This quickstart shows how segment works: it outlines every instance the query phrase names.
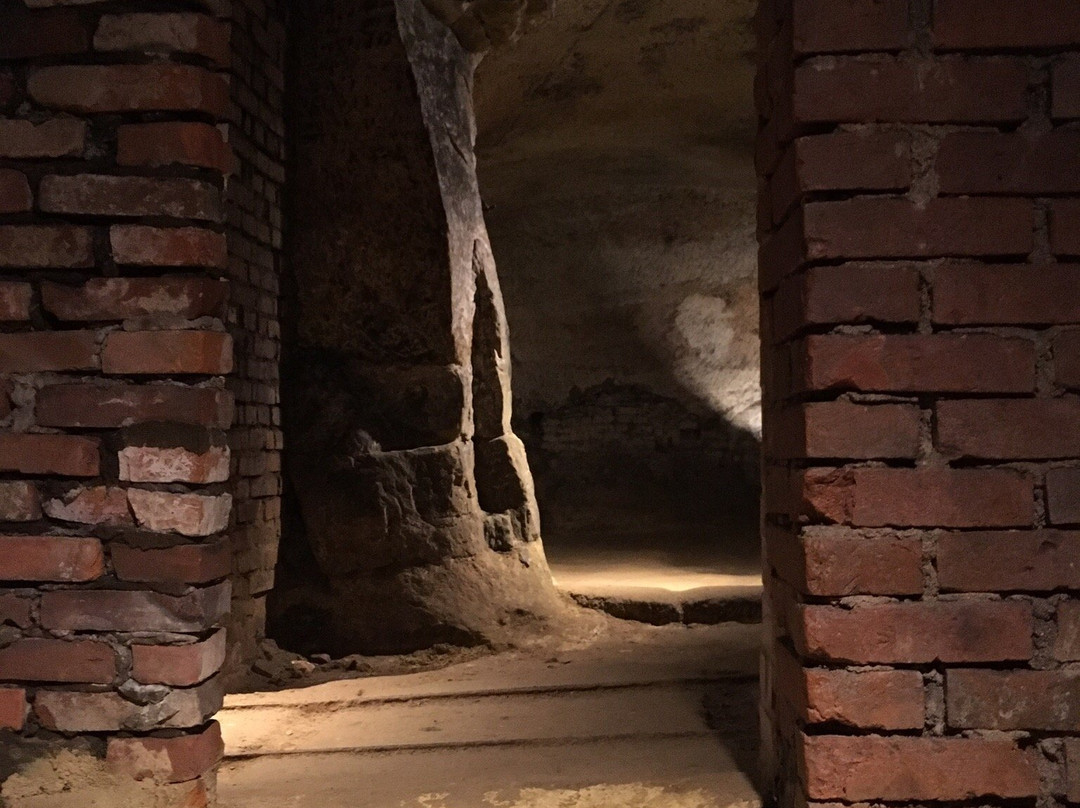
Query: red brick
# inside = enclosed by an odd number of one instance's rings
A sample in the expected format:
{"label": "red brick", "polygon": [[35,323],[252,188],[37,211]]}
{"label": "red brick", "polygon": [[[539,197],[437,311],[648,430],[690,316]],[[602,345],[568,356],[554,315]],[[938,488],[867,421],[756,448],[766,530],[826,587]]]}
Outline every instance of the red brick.
{"label": "red brick", "polygon": [[22,597],[12,594],[0,594],[0,624],[13,625],[20,628],[29,628],[32,624],[31,611],[32,603],[31,599]]}
{"label": "red brick", "polygon": [[227,391],[211,388],[199,388],[176,385],[120,385],[100,386],[74,385],[50,385],[38,391],[36,414],[38,424],[51,427],[110,428],[155,421],[195,424],[225,428],[231,425],[233,413],[232,396]]}
{"label": "red brick", "polygon": [[816,659],[864,664],[923,664],[940,661],[949,664],[1030,660],[1033,653],[1032,631],[1034,626],[1031,606],[1027,603],[980,600],[864,604],[850,608],[812,605],[803,607],[803,636],[795,639],[802,653]]}
{"label": "red brick", "polygon": [[43,331],[0,334],[0,372],[26,372],[92,370],[98,367],[98,348],[96,334],[92,331]]}
{"label": "red brick", "polygon": [[47,434],[0,433],[0,471],[11,471],[31,475],[55,475],[85,477],[96,477],[99,472],[99,443],[98,439],[75,436]]}
{"label": "red brick", "polygon": [[1080,803],[1080,738],[1067,738],[1065,744],[1067,769],[1066,782],[1066,796],[1069,802]]}
{"label": "red brick", "polygon": [[164,315],[192,319],[204,316],[222,316],[227,288],[225,282],[196,277],[173,276],[157,278],[95,278],[79,288],[44,282],[42,289],[43,304],[48,311],[61,320],[76,321],[98,321],[150,317]]}
{"label": "red brick", "polygon": [[955,132],[945,136],[940,145],[936,163],[940,192],[953,194],[1048,194],[1080,191],[1080,167],[1074,157],[1080,149],[1080,130],[1058,129],[1039,133]]}
{"label": "red brick", "polygon": [[906,199],[866,197],[847,200],[811,203],[804,206],[805,234],[805,255],[807,259],[914,258],[921,257],[1029,255],[1034,246],[1034,226],[1033,207],[1030,200],[1001,198],[935,198],[920,206]]}
{"label": "red brick", "polygon": [[920,537],[909,535],[859,533],[836,527],[804,527],[798,536],[770,527],[765,532],[767,558],[782,578],[802,593],[825,597],[843,597],[855,595],[918,595],[924,590],[922,544]]}
{"label": "red brick", "polygon": [[971,263],[951,263],[936,269],[933,282],[933,318],[936,323],[951,325],[1003,325],[1080,323],[1080,267],[1068,264],[1034,265],[987,265]]}
{"label": "red brick", "polygon": [[28,482],[20,481],[0,481],[0,522],[20,522],[35,521],[42,516],[39,493],[34,485]]}
{"label": "red brick", "polygon": [[89,631],[200,632],[210,629],[229,611],[229,584],[223,583],[204,589],[199,589],[182,596],[171,596],[155,592],[96,590],[46,592],[42,594],[40,620],[43,627],[50,630]]}
{"label": "red brick", "polygon": [[904,49],[908,43],[908,7],[905,0],[880,0],[870,3],[858,0],[794,0],[794,45],[796,54],[804,54],[855,51],[884,51]]}
{"label": "red brick", "polygon": [[915,458],[919,455],[921,410],[915,405],[884,404],[866,405],[841,400],[798,405],[785,412],[766,438],[771,457],[780,458],[839,458],[862,459]]}
{"label": "red brick", "polygon": [[163,122],[157,123],[123,125],[118,128],[118,163],[122,165],[145,166],[189,165],[213,169],[227,174],[233,163],[230,150],[218,128],[207,124],[192,122]]}
{"label": "red brick", "polygon": [[828,60],[814,60],[795,69],[794,114],[797,124],[886,122],[937,123],[1020,122],[1028,117],[1027,90],[1030,69],[1021,58],[980,59],[945,59],[918,61],[888,57],[872,59],[840,58]]}
{"label": "red brick", "polygon": [[29,320],[32,295],[32,288],[30,284],[14,281],[0,281],[0,321],[7,322],[24,322]]}
{"label": "red brick", "polygon": [[116,676],[116,657],[112,647],[105,643],[92,641],[70,641],[32,638],[19,640],[12,644],[0,649],[0,679],[11,681],[60,682],[110,684]]}
{"label": "red brick", "polygon": [[873,323],[918,323],[921,311],[920,275],[915,265],[893,263],[870,264],[855,264],[811,267],[803,273],[785,279],[776,296],[776,340],[784,340],[804,327],[820,325]]}
{"label": "red brick", "polygon": [[0,214],[6,214],[23,212],[31,210],[33,202],[32,194],[26,176],[22,172],[9,169],[0,169]]}
{"label": "red brick", "polygon": [[27,709],[26,691],[18,688],[0,688],[0,730],[5,730],[21,731],[25,724]]}
{"label": "red brick", "polygon": [[99,66],[95,65],[47,67],[32,73],[28,82],[28,89],[32,98],[43,106],[78,112],[103,113],[107,112],[176,111],[204,112],[220,118],[228,109],[228,82],[224,76],[194,66],[167,64]]}
{"label": "red brick", "polygon": [[142,549],[118,543],[112,545],[111,554],[116,575],[120,580],[159,583],[208,583],[228,576],[231,569],[231,550],[225,541],[209,544],[191,544],[165,548]]}
{"label": "red brick", "polygon": [[938,538],[937,566],[940,585],[943,590],[978,592],[1025,591],[1035,592],[1062,589],[1080,589],[1080,533],[1054,530],[1016,532],[969,532],[944,534]]}
{"label": "red brick", "polygon": [[201,484],[227,481],[230,474],[230,453],[227,446],[210,446],[204,451],[193,451],[180,447],[128,446],[120,450],[118,457],[120,477],[122,481],[142,483],[158,483],[181,482]]}
{"label": "red brick", "polygon": [[47,515],[54,519],[80,524],[122,526],[132,523],[125,490],[121,488],[99,486],[86,488],[74,488],[57,498],[46,500],[42,507]]}
{"label": "red brick", "polygon": [[23,536],[8,535],[0,537],[0,580],[12,581],[59,582],[88,582],[104,575],[104,557],[101,543],[98,539],[58,536]]}
{"label": "red brick", "polygon": [[90,48],[90,33],[84,17],[75,10],[65,9],[28,10],[22,4],[8,3],[0,11],[0,30],[4,30],[4,36],[0,40],[0,59],[21,59],[83,53]]}
{"label": "red brick", "polygon": [[138,780],[152,779],[156,782],[178,783],[196,779],[214,768],[223,756],[224,750],[220,725],[214,720],[202,732],[170,738],[145,737],[131,738],[109,738],[106,761],[114,772]]}
{"label": "red brick", "polygon": [[1080,672],[1059,670],[1030,671],[954,670],[947,673],[946,686],[948,723],[950,727],[965,729],[1073,731],[1080,723]]}
{"label": "red brick", "polygon": [[909,137],[903,132],[872,132],[866,133],[837,132],[829,134],[798,138],[789,148],[771,181],[773,223],[779,223],[793,204],[806,193],[828,191],[881,190],[900,190],[908,188],[911,182],[911,154]]}
{"label": "red brick", "polygon": [[166,216],[216,221],[221,218],[221,195],[219,190],[208,183],[183,178],[119,177],[104,175],[80,174],[72,176],[49,175],[43,178],[39,188],[39,206],[43,211],[55,213],[112,216]]}
{"label": "red brick", "polygon": [[1017,48],[1048,48],[1073,45],[1080,40],[1080,7],[1072,0],[1026,0],[1022,4],[1011,0],[936,0],[934,8],[933,42],[936,47],[947,49],[999,50]]}
{"label": "red brick", "polygon": [[22,159],[37,158],[77,157],[83,155],[86,132],[86,123],[80,120],[65,118],[54,118],[38,123],[26,120],[0,120],[0,157]]}
{"label": "red brick", "polygon": [[805,675],[807,694],[806,720],[814,724],[835,722],[848,726],[865,729],[907,730],[923,729],[925,708],[922,675],[914,671],[875,671],[855,672],[839,670],[807,669]]}
{"label": "red brick", "polygon": [[1070,398],[1049,399],[986,399],[938,402],[936,413],[936,445],[942,453],[951,458],[1003,459],[1007,460],[1068,458],[1080,454],[1080,399]]}
{"label": "red brick", "polygon": [[186,53],[204,56],[223,67],[229,67],[231,59],[228,25],[203,14],[132,13],[102,16],[94,37],[94,48],[99,51],[122,51],[146,53]]}
{"label": "red brick", "polygon": [[227,266],[228,254],[225,235],[198,228],[175,228],[167,229],[133,225],[113,227],[109,233],[114,259],[120,265],[157,266],[191,266],[221,268]]}
{"label": "red brick", "polygon": [[1047,475],[1047,485],[1048,507],[1050,521],[1054,524],[1080,524],[1080,468],[1063,468],[1050,470]]}
{"label": "red brick", "polygon": [[187,645],[162,646],[158,645],[132,645],[132,675],[137,681],[148,684],[162,684],[181,687],[193,686],[207,679],[219,670],[224,662],[227,650],[226,633],[223,628],[206,641]]}
{"label": "red brick", "polygon": [[1051,248],[1055,255],[1062,256],[1080,256],[1080,199],[1058,200],[1051,203],[1050,212],[1050,228]]}
{"label": "red brick", "polygon": [[6,109],[10,107],[17,94],[17,90],[14,77],[10,70],[6,70],[0,69],[0,109]]}
{"label": "red brick", "polygon": [[1059,119],[1080,118],[1080,57],[1074,57],[1059,60],[1052,68],[1052,116]]}
{"label": "red brick", "polygon": [[128,494],[129,501],[139,525],[156,532],[172,532],[191,537],[208,536],[227,528],[232,502],[231,495],[212,496],[197,494],[176,494],[168,492],[131,489]]}
{"label": "red brick", "polygon": [[[200,727],[222,706],[223,692],[218,680],[212,680],[197,688],[171,691],[161,701],[145,706],[134,703],[113,692],[91,693],[56,691],[38,691],[34,701],[34,711],[40,724],[46,729],[69,733],[130,731],[137,732],[176,728],[184,729]],[[157,793],[164,787],[159,785]],[[189,803],[181,803],[185,808]]]}
{"label": "red brick", "polygon": [[805,338],[796,357],[798,390],[821,390],[840,389],[873,392],[948,392],[960,393],[1033,392],[1035,385],[1035,343],[1025,339],[982,334],[935,334],[931,335],[817,335]]}
{"label": "red brick", "polygon": [[232,338],[226,333],[203,331],[143,331],[139,332],[117,331],[108,335],[102,356],[102,369],[107,374],[203,374],[214,375],[231,373],[232,368]]}
{"label": "red brick", "polygon": [[89,228],[62,225],[52,226],[0,226],[0,268],[79,268],[92,266],[94,262],[92,235]]}
{"label": "red brick", "polygon": [[[1059,605],[1057,616],[1057,634],[1054,646],[1054,658],[1063,662],[1080,662],[1080,601],[1070,600]],[[1080,766],[1080,756],[1075,762]]]}
{"label": "red brick", "polygon": [[1040,781],[1033,754],[1017,747],[1014,741],[1006,739],[849,736],[802,736],[803,747],[801,767],[809,798],[817,800],[872,801],[958,801],[987,797],[1018,798],[1036,796],[1040,791]]}
{"label": "red brick", "polygon": [[1053,344],[1053,352],[1055,375],[1055,380],[1059,385],[1072,389],[1080,388],[1080,330],[1070,329],[1059,333],[1055,338]]}

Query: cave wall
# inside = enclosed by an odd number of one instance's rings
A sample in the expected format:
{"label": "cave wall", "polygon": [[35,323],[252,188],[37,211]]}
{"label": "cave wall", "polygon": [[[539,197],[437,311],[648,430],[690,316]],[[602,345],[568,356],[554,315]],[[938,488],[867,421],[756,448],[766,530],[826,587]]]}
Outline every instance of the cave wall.
{"label": "cave wall", "polygon": [[752,2],[717,3],[698,0],[627,0],[562,4],[538,18],[521,39],[486,55],[477,73],[478,156],[481,186],[512,330],[516,425],[531,454],[549,546],[588,535],[629,541],[653,535],[713,541],[740,522],[738,551],[753,569],[760,407],[754,226],[755,211]]}

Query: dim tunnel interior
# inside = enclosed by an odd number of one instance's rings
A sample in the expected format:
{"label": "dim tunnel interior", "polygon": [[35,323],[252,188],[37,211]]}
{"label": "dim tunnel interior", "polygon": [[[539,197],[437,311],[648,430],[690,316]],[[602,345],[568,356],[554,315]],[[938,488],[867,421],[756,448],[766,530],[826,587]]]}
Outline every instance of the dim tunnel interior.
{"label": "dim tunnel interior", "polygon": [[423,10],[404,23],[391,2],[320,0],[291,8],[287,108],[290,174],[307,178],[288,190],[287,262],[282,295],[284,472],[283,527],[274,587],[268,598],[268,638],[301,655],[394,654],[438,646],[488,646],[558,629],[572,605],[552,585],[548,561],[561,590],[695,590],[760,585],[758,524],[760,408],[754,232],[752,1],[716,5],[694,0],[585,2],[538,15],[523,37],[478,59]]}

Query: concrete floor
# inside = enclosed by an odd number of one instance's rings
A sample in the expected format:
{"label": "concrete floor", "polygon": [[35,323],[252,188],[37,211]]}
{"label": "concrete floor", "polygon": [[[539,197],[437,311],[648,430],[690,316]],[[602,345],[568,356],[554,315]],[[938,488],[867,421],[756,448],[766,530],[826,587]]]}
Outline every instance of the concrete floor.
{"label": "concrete floor", "polygon": [[228,750],[218,786],[223,808],[579,808],[757,808],[761,802],[751,780],[755,756],[758,626],[736,625],[654,627],[607,619],[591,622],[588,631],[548,639],[529,648],[473,660],[436,671],[345,680],[279,692],[230,695],[220,716]]}

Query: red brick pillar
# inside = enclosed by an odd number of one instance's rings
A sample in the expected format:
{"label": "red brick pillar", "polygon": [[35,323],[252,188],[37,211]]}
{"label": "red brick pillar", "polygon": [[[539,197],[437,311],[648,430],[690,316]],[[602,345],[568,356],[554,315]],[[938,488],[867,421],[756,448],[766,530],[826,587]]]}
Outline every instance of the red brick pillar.
{"label": "red brick pillar", "polygon": [[1073,0],[765,0],[759,16],[762,58],[759,76],[763,356],[765,371],[766,567],[769,634],[763,669],[763,718],[767,765],[781,804],[988,802],[1036,797],[1080,803],[1080,531],[1080,264],[1080,182],[1080,5]]}
{"label": "red brick pillar", "polygon": [[174,3],[172,13],[140,13],[140,3],[111,4],[6,0],[0,7],[0,564],[0,776],[0,802],[8,806],[105,804],[103,793],[115,794],[113,804],[204,805],[212,791],[212,771],[221,753],[220,731],[211,718],[222,702],[217,672],[225,653],[225,633],[218,627],[228,612],[230,553],[223,536],[230,520],[230,455],[225,441],[234,406],[223,380],[232,368],[232,341],[224,326],[226,302],[223,190],[229,157],[219,123],[228,111],[228,28],[199,3]]}

